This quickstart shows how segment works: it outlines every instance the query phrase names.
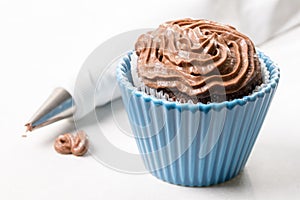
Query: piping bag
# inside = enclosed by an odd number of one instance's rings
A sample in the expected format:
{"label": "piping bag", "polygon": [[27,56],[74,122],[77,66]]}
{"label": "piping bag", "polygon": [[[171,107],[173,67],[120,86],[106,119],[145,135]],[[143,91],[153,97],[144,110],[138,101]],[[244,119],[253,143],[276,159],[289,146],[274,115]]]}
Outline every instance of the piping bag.
{"label": "piping bag", "polygon": [[[45,102],[32,117],[26,125],[28,132],[65,118],[73,116],[75,119],[79,119],[91,111],[97,106],[103,105],[116,98],[120,97],[120,93],[116,91],[114,95],[108,95],[115,88],[116,82],[114,74],[115,70],[108,71],[104,72],[114,59],[129,50],[133,49],[133,45],[139,35],[153,29],[138,29],[120,34],[106,41],[93,51],[91,55],[87,58],[77,76],[71,77],[68,87],[62,87],[55,89]],[[231,21],[234,19],[235,24],[248,24],[249,15],[254,16],[258,15],[263,19],[258,23],[250,23],[252,26],[243,27],[245,33],[252,36],[256,43],[261,43],[276,33],[283,32],[289,28],[295,27],[298,23],[297,19],[283,21],[286,26],[279,25],[275,27],[276,23],[270,23],[279,17],[287,14],[283,12],[276,12],[277,6],[274,5],[278,3],[276,0],[271,7],[268,2],[264,4],[268,6],[257,7],[253,7],[253,2],[246,1],[237,5],[240,10],[248,10],[239,17],[228,14],[228,10],[232,10],[235,6],[224,4],[226,9],[223,8],[218,11],[216,16],[211,15],[211,11],[207,17],[222,21]],[[209,10],[216,10],[217,4],[213,4],[208,0],[201,2],[201,4],[188,4],[184,10],[181,4],[173,4],[173,1],[168,0],[166,5],[172,2],[173,7],[166,16],[177,16],[178,12],[183,16],[194,15],[191,13],[202,13],[202,18]],[[257,27],[266,26],[272,32],[257,32]],[[155,10],[157,16],[165,16],[166,14],[166,9]],[[147,19],[152,19],[152,12],[146,12],[142,15]],[[101,86],[97,86],[97,80],[103,74]],[[94,103],[86,102],[86,98],[90,98],[94,98]],[[295,4],[287,3],[285,4],[291,8],[296,8]],[[290,12],[290,16],[295,15],[295,12]],[[91,94],[96,94],[95,99]],[[275,12],[277,15],[277,17],[273,17]],[[122,16],[126,19],[126,15]],[[144,9],[141,4],[141,9]],[[266,10],[268,14],[266,16]]]}
{"label": "piping bag", "polygon": [[74,120],[79,120],[97,107],[104,105],[109,102],[120,97],[121,95],[118,89],[115,74],[116,65],[119,59],[133,49],[135,49],[133,45],[139,36],[144,33],[153,30],[151,29],[136,29],[131,31],[125,32],[115,36],[107,40],[97,47],[88,57],[83,64],[77,75],[71,78],[66,86],[55,88],[51,94],[35,113],[29,121],[25,124],[26,128],[26,132],[35,130],[63,119],[73,117]]}

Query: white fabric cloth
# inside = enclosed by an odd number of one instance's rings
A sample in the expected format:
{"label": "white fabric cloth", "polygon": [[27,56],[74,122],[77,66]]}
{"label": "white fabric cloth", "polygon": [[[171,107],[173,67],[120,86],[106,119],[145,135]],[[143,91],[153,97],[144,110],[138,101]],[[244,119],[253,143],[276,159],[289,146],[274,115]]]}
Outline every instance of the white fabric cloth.
{"label": "white fabric cloth", "polygon": [[[103,17],[103,22],[102,26],[104,35],[108,32],[121,35],[118,40],[118,35],[109,39],[112,45],[101,45],[96,48],[86,60],[77,76],[76,88],[72,87],[68,89],[73,96],[78,105],[77,118],[81,118],[96,106],[101,106],[121,96],[116,83],[114,66],[110,65],[112,61],[117,59],[121,54],[127,50],[133,49],[134,41],[134,34],[140,33],[140,31],[133,32],[130,38],[121,40],[123,32],[144,28],[155,28],[163,22],[176,19],[185,18],[201,18],[208,19],[231,25],[235,27],[241,32],[247,35],[258,45],[300,24],[300,0],[294,0],[213,0],[191,0],[181,1],[167,0],[163,1],[159,0],[145,1],[121,1],[110,0],[108,4],[104,4],[101,10]],[[108,40],[102,41],[106,44]],[[71,80],[75,80],[74,76]],[[113,67],[108,70],[108,67]]]}

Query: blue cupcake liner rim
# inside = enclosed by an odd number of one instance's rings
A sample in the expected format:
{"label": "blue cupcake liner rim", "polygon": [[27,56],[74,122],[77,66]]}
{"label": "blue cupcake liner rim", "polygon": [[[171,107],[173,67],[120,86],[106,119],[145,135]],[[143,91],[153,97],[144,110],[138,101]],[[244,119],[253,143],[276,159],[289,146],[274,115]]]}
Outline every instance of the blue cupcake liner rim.
{"label": "blue cupcake liner rim", "polygon": [[[218,103],[219,102],[214,102],[206,104],[200,102],[196,104],[186,103],[174,102],[168,101],[164,99],[159,99],[145,93],[141,91],[135,90],[137,89],[127,78],[127,81],[121,73],[120,75],[121,71],[127,73],[121,70],[117,70],[117,80],[122,84],[132,91],[134,95],[138,97],[142,96],[146,101],[151,101],[157,105],[164,105],[169,108],[175,108],[184,109],[195,110],[199,109],[200,111],[209,112],[210,110],[214,110],[218,111],[225,107],[231,109],[238,105],[242,106],[249,102],[254,101],[258,98],[262,98],[266,93],[270,93],[272,87],[274,89],[278,85],[280,77],[280,70],[278,66],[270,60],[270,58],[261,51],[257,50],[258,57],[264,61],[270,74],[269,81],[266,85],[259,90],[249,95],[242,98],[234,99],[235,100],[226,101]],[[134,51],[129,51],[128,56],[123,58],[123,67],[127,67],[130,66],[130,56]]]}

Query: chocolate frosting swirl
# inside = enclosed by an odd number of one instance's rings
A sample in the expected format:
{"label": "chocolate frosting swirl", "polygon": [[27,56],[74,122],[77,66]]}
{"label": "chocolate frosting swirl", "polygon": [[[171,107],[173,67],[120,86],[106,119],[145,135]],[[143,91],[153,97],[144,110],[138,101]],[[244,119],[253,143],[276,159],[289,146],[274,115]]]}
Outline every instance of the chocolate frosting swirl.
{"label": "chocolate frosting swirl", "polygon": [[80,131],[74,135],[70,133],[68,133],[58,136],[59,137],[55,140],[54,147],[57,152],[63,154],[71,154],[71,153],[77,156],[81,156],[85,154],[87,152],[88,148],[88,140],[86,134],[82,131]]}
{"label": "chocolate frosting swirl", "polygon": [[214,102],[219,102],[236,98],[240,98],[252,92],[256,86],[262,84],[262,76],[259,61],[256,54],[255,48],[251,40],[231,26],[227,25],[223,25],[213,21],[203,20],[184,19],[164,23],[157,29],[140,36],[135,45],[136,54],[138,55],[137,72],[142,82],[147,86],[158,90],[163,90],[176,98],[206,103],[209,101]]}

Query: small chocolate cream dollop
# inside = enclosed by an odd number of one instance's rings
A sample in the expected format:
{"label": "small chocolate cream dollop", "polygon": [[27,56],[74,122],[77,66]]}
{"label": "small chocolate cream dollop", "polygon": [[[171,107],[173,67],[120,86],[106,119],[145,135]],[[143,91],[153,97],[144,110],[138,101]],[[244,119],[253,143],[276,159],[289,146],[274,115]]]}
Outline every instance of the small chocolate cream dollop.
{"label": "small chocolate cream dollop", "polygon": [[73,154],[77,156],[81,156],[85,154],[87,152],[88,148],[88,140],[87,135],[82,131],[80,131],[74,134],[68,133],[58,136],[56,140],[55,139],[54,147],[57,152],[63,154]]}
{"label": "small chocolate cream dollop", "polygon": [[231,26],[218,23],[213,21],[203,20],[184,19],[164,23],[155,30],[142,35],[138,39],[135,45],[136,54],[138,55],[137,70],[138,75],[144,84],[159,91],[162,90],[170,95],[180,99],[191,100],[196,103],[218,102],[242,97],[248,95],[254,90],[256,86],[262,84],[262,77],[260,63],[256,54],[255,48],[251,40]]}

